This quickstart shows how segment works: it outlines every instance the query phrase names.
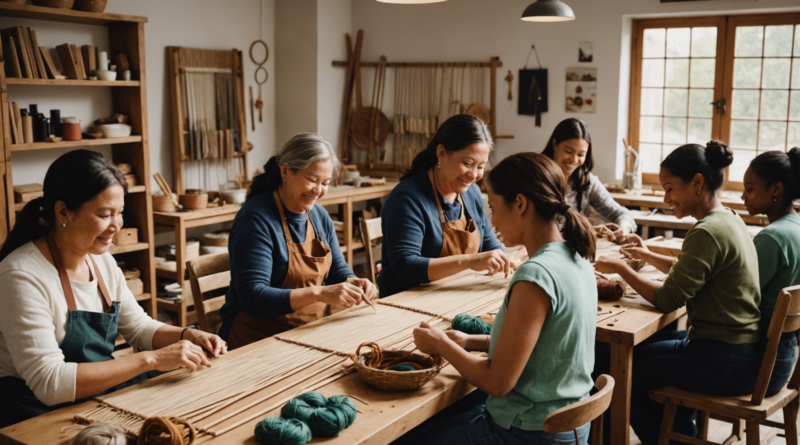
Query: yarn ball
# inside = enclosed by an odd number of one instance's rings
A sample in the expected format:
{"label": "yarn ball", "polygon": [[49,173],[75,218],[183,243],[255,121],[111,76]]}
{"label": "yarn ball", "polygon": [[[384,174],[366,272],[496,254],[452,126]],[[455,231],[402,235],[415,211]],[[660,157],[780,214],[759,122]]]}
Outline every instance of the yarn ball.
{"label": "yarn ball", "polygon": [[415,371],[415,369],[413,366],[406,364],[401,364],[390,369],[390,370],[395,371],[402,372]]}
{"label": "yarn ball", "polygon": [[73,440],[72,445],[127,445],[127,439],[122,429],[116,426],[96,423],[85,427],[77,434]]}
{"label": "yarn ball", "polygon": [[490,323],[482,320],[478,317],[475,317],[468,314],[459,314],[454,317],[452,324],[453,329],[472,335],[490,335],[492,326]]}
{"label": "yarn ball", "polygon": [[281,410],[281,415],[288,419],[296,419],[305,423],[309,426],[313,435],[319,437],[326,437],[337,436],[354,422],[357,412],[355,405],[345,396],[333,396],[328,399],[316,392],[308,392],[288,401]]}
{"label": "yarn ball", "polygon": [[258,442],[267,445],[305,445],[312,439],[312,433],[308,426],[304,423],[296,419],[285,419],[281,417],[267,417],[256,424],[254,434]]}
{"label": "yarn ball", "polygon": [[138,436],[137,445],[191,445],[194,441],[197,433],[189,421],[176,417],[157,416],[148,418],[143,423]]}
{"label": "yarn ball", "polygon": [[598,297],[599,300],[605,300],[616,301],[620,299],[624,296],[626,289],[626,285],[625,283],[615,279],[609,280],[601,278],[597,278],[596,281],[597,285]]}

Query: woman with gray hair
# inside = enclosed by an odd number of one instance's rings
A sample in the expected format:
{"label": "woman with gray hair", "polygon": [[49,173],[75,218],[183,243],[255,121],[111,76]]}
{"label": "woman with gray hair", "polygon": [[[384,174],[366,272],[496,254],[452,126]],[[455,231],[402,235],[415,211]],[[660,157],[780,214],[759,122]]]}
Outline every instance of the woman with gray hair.
{"label": "woman with gray hair", "polygon": [[325,195],[339,162],[334,150],[326,140],[314,133],[302,133],[293,137],[265,165],[263,174],[255,177],[245,203],[235,218],[229,237],[231,280],[225,303],[220,312],[223,323],[220,335],[228,341],[229,349],[237,348],[319,319],[324,315],[327,305],[350,307],[377,297],[377,289],[369,280],[356,278],[343,257],[332,221],[325,209],[315,202]]}

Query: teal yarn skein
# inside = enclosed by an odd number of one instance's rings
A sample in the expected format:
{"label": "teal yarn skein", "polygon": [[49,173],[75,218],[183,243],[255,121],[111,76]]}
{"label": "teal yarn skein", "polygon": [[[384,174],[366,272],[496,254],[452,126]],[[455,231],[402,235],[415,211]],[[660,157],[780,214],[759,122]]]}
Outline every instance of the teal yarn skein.
{"label": "teal yarn skein", "polygon": [[451,326],[453,329],[472,335],[491,335],[492,324],[482,320],[478,317],[474,317],[468,314],[459,314],[454,317]]}
{"label": "teal yarn skein", "polygon": [[308,392],[288,401],[281,410],[281,415],[288,419],[296,419],[307,424],[315,437],[328,437],[337,436],[354,422],[357,414],[356,406],[345,396],[333,396],[328,399],[316,392]]}
{"label": "teal yarn skein", "polygon": [[415,371],[415,369],[412,365],[402,364],[389,369],[393,371],[404,372]]}
{"label": "teal yarn skein", "polygon": [[279,417],[267,417],[256,424],[254,435],[258,442],[267,445],[305,445],[312,439],[312,433],[308,425],[296,419],[286,419]]}

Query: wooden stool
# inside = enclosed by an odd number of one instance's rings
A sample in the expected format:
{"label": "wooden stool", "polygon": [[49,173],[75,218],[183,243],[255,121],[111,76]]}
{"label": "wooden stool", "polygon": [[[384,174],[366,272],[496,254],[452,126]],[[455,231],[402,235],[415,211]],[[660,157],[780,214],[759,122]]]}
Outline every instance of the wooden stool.
{"label": "wooden stool", "polygon": [[588,398],[550,413],[543,422],[544,431],[552,433],[560,433],[572,430],[575,435],[576,445],[580,445],[577,428],[591,421],[591,445],[602,445],[603,413],[610,407],[615,381],[611,376],[603,374],[597,378],[595,385],[599,391]]}

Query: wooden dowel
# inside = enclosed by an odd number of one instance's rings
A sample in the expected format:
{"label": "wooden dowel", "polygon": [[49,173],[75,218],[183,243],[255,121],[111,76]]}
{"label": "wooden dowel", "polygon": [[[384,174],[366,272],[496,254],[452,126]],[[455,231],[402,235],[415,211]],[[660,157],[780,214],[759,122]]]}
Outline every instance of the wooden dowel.
{"label": "wooden dowel", "polygon": [[229,68],[217,68],[195,67],[184,67],[179,69],[181,73],[216,73],[231,74],[233,71]]}
{"label": "wooden dowel", "polygon": [[[502,63],[499,59],[495,62],[388,62],[384,65],[387,67],[476,67],[503,67]],[[358,64],[362,67],[371,67],[375,68],[379,66],[380,62],[361,62]],[[333,61],[331,66],[338,67],[349,67],[349,61]]]}

